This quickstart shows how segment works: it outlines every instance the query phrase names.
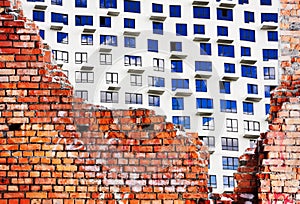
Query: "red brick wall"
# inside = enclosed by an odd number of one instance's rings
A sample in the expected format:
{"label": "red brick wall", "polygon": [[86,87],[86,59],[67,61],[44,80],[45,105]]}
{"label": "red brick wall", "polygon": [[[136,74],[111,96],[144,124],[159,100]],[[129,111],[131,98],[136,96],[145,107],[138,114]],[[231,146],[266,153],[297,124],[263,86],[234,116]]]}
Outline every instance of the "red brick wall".
{"label": "red brick wall", "polygon": [[[61,204],[102,203],[161,204],[205,203],[208,198],[207,177],[208,152],[206,148],[194,133],[178,133],[171,123],[165,122],[165,117],[155,115],[153,111],[143,109],[131,110],[112,110],[102,109],[94,105],[84,104],[82,100],[73,97],[73,89],[66,77],[57,66],[51,64],[51,53],[48,46],[42,44],[35,24],[23,18],[19,1],[0,0],[0,137],[0,204]],[[14,16],[10,11],[19,12],[19,16]]]}

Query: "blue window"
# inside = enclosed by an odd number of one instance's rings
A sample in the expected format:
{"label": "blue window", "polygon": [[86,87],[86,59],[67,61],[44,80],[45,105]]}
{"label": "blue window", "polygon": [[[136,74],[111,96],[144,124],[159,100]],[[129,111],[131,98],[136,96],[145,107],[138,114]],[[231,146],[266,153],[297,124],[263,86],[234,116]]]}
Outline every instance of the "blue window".
{"label": "blue window", "polygon": [[278,50],[276,49],[263,49],[263,61],[273,60],[277,60],[278,58]]}
{"label": "blue window", "polygon": [[163,23],[157,22],[153,22],[153,34],[158,34],[163,35]]}
{"label": "blue window", "polygon": [[212,109],[213,109],[213,99],[207,98],[196,98],[196,108]]}
{"label": "blue window", "polygon": [[172,91],[175,91],[177,89],[189,89],[189,79],[172,79]]}
{"label": "blue window", "polygon": [[255,66],[243,65],[241,66],[242,72],[242,77],[255,78],[257,78],[257,67]]}
{"label": "blue window", "polygon": [[64,25],[68,25],[68,16],[67,14],[55,13],[52,12],[51,15],[51,22],[63,23]]}
{"label": "blue window", "polygon": [[187,36],[187,24],[181,24],[177,23],[176,26],[176,35]]}
{"label": "blue window", "polygon": [[270,112],[270,104],[265,104],[265,112],[267,116]]}
{"label": "blue window", "polygon": [[152,3],[152,12],[157,13],[163,13],[163,5],[161,4]]}
{"label": "blue window", "polygon": [[274,88],[273,86],[266,86],[264,87],[265,91],[264,89],[265,97],[266,98],[270,98],[271,94],[271,90],[275,89]]}
{"label": "blue window", "polygon": [[230,94],[231,93],[231,89],[230,82],[224,81],[220,81],[219,84],[220,89],[220,93]]}
{"label": "blue window", "polygon": [[125,93],[125,103],[128,104],[141,104],[143,103],[142,100],[143,102],[142,98],[143,100],[142,94],[130,93]]}
{"label": "blue window", "polygon": [[236,101],[234,100],[220,100],[220,102],[221,112],[225,112],[236,113],[237,111]]}
{"label": "blue window", "polygon": [[57,43],[68,44],[68,33],[58,32],[57,33]]}
{"label": "blue window", "polygon": [[245,29],[241,29],[240,27],[240,40],[248,41],[253,42],[255,42],[255,31],[253,30]]}
{"label": "blue window", "polygon": [[217,36],[228,36],[228,27],[222,26],[217,26]]}
{"label": "blue window", "polygon": [[137,47],[136,46],[136,41],[135,37],[124,37],[124,47],[133,48]]}
{"label": "blue window", "polygon": [[196,92],[207,92],[207,80],[203,80],[197,79],[195,80],[196,88]]}
{"label": "blue window", "polygon": [[75,7],[87,8],[87,0],[75,0]]}
{"label": "blue window", "polygon": [[276,31],[269,31],[267,32],[268,36],[268,41],[278,41],[278,32]]}
{"label": "blue window", "polygon": [[239,0],[239,4],[249,4],[249,1],[248,3],[249,0]]}
{"label": "blue window", "polygon": [[193,7],[193,17],[195,18],[210,19],[210,7]]}
{"label": "blue window", "polygon": [[249,102],[243,102],[243,114],[251,115],[255,114],[254,113],[253,103]]}
{"label": "blue window", "polygon": [[134,1],[128,0],[124,0],[124,12],[140,13],[140,1]]}
{"label": "blue window", "polygon": [[183,72],[183,65],[182,60],[171,60],[171,72],[183,73],[181,72]]}
{"label": "blue window", "polygon": [[195,71],[206,71],[211,72],[212,70],[212,62],[208,61],[195,61]]}
{"label": "blue window", "polygon": [[150,95],[148,97],[149,106],[155,106],[159,107],[160,105],[160,96]]}
{"label": "blue window", "polygon": [[254,84],[247,84],[247,90],[248,94],[258,94],[258,85]]}
{"label": "blue window", "polygon": [[[215,129],[214,118],[212,117],[203,117],[202,120],[202,129],[205,130],[213,130]],[[208,138],[210,137],[206,137],[206,139],[205,144],[209,146],[209,145],[213,145],[214,148],[214,139],[209,138],[211,139]],[[211,140],[212,144],[208,143],[208,140]],[[204,139],[203,137],[202,141]]]}
{"label": "blue window", "polygon": [[275,79],[275,68],[273,67],[264,67],[264,79],[267,80],[271,80]]}
{"label": "blue window", "polygon": [[100,27],[111,27],[111,17],[108,17],[100,16]]}
{"label": "blue window", "polygon": [[165,79],[161,77],[149,76],[148,79],[148,85],[152,87],[165,87]]}
{"label": "blue window", "polygon": [[260,0],[260,5],[272,5],[272,0]]}
{"label": "blue window", "polygon": [[229,9],[217,8],[217,19],[219,20],[223,20],[232,21],[233,19],[233,13],[232,9]]}
{"label": "blue window", "polygon": [[82,34],[81,37],[81,45],[93,45],[93,35],[91,34]]}
{"label": "blue window", "polygon": [[45,30],[40,29],[39,32],[40,37],[43,39],[45,39]]}
{"label": "blue window", "polygon": [[[223,169],[226,170],[237,170],[238,166],[239,163],[238,158],[234,157],[228,157],[224,156],[222,157],[222,161]],[[224,177],[223,178],[223,182],[225,188],[225,186],[234,187],[234,179],[233,176],[231,180],[230,181],[230,185],[228,181],[225,181]]]}
{"label": "blue window", "polygon": [[190,116],[173,116],[172,119],[173,119],[173,123],[176,125],[180,125],[187,129],[190,129]]}
{"label": "blue window", "polygon": [[54,5],[58,5],[62,6],[62,0],[51,0],[51,4]]}
{"label": "blue window", "polygon": [[124,65],[127,66],[142,66],[142,60],[141,56],[127,55],[125,55],[124,58]]}
{"label": "blue window", "polygon": [[251,56],[251,48],[249,47],[241,47],[241,56]]}
{"label": "blue window", "polygon": [[224,63],[224,73],[235,73],[235,64],[228,63]]}
{"label": "blue window", "polygon": [[216,175],[209,175],[208,186],[208,187],[217,188],[217,180]]}
{"label": "blue window", "polygon": [[181,6],[179,5],[170,5],[169,10],[170,8],[170,17],[181,17]]}
{"label": "blue window", "polygon": [[205,34],[205,26],[203,25],[194,24],[194,34]]}
{"label": "blue window", "polygon": [[173,51],[182,52],[182,42],[170,42],[170,51]]}
{"label": "blue window", "polygon": [[27,0],[27,2],[44,2],[44,0]]}
{"label": "blue window", "polygon": [[44,11],[41,11],[33,10],[33,20],[36,21],[44,22],[45,18],[45,16]]}
{"label": "blue window", "polygon": [[156,40],[148,39],[148,51],[151,52],[158,52],[158,40]]}
{"label": "blue window", "polygon": [[172,110],[184,110],[184,98],[180,97],[173,97],[172,100]]}
{"label": "blue window", "polygon": [[135,27],[135,19],[132,19],[124,18],[124,28],[130,28],[134,29]]}
{"label": "blue window", "polygon": [[266,22],[271,22],[278,23],[278,14],[276,13],[262,13],[261,16],[261,23]]}
{"label": "blue window", "polygon": [[220,45],[219,43],[218,48],[218,56],[227,57],[233,57],[235,56],[234,51],[234,46],[232,45]]}
{"label": "blue window", "polygon": [[244,11],[244,22],[246,23],[255,22],[254,17],[254,12]]}
{"label": "blue window", "polygon": [[211,44],[209,43],[200,43],[200,55],[211,55]]}
{"label": "blue window", "polygon": [[117,0],[100,0],[100,8],[117,8]]}
{"label": "blue window", "polygon": [[106,45],[117,46],[117,36],[107,35],[100,35],[100,44],[102,45]]}
{"label": "blue window", "polygon": [[75,26],[79,26],[90,25],[92,26],[93,24],[93,16],[87,16],[75,15]]}

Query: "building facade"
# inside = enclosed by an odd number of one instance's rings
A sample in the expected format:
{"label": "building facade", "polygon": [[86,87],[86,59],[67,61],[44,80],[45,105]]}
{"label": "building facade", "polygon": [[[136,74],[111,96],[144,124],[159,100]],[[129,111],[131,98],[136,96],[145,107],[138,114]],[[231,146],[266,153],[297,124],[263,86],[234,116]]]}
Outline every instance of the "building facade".
{"label": "building facade", "polygon": [[233,173],[238,167],[238,156],[258,138],[260,132],[265,131],[268,125],[266,120],[269,107],[270,92],[279,82],[278,55],[278,19],[279,1],[271,0],[250,1],[246,0],[221,0],[217,1],[201,0],[168,0],[163,2],[158,0],[145,1],[127,0],[23,0],[23,4],[25,15],[32,18],[38,24],[42,38],[51,46],[54,60],[61,66],[74,86],[76,96],[84,98],[89,102],[111,108],[147,107],[155,110],[157,114],[167,115],[167,120],[182,126],[188,131],[196,131],[210,148],[209,183],[214,192],[232,191],[234,186]]}

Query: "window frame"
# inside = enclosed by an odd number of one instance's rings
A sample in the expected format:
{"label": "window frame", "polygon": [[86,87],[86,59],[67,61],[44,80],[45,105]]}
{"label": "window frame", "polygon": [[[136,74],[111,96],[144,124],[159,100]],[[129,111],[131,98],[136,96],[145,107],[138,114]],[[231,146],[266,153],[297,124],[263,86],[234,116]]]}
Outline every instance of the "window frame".
{"label": "window frame", "polygon": [[172,110],[184,110],[184,98],[182,97],[172,97]]}
{"label": "window frame", "polygon": [[130,74],[130,85],[133,86],[142,86],[142,75],[134,74]]}
{"label": "window frame", "polygon": [[237,113],[237,104],[236,100],[228,100],[220,99],[220,106],[221,112],[233,113]]}
{"label": "window frame", "polygon": [[239,164],[238,157],[234,157],[222,156],[222,164],[223,170],[237,170]]}
{"label": "window frame", "polygon": [[239,143],[238,138],[222,137],[221,136],[221,140],[222,150],[233,151],[239,151]]}
{"label": "window frame", "polygon": [[100,102],[103,103],[118,103],[119,99],[119,94],[118,92],[104,91],[100,91]]}
{"label": "window frame", "polygon": [[88,61],[88,56],[87,52],[75,52],[75,64],[80,64],[89,62]]}
{"label": "window frame", "polygon": [[141,68],[142,64],[142,57],[140,56],[128,55],[124,55],[124,65],[127,66],[140,66]]}
{"label": "window frame", "polygon": [[214,131],[215,129],[215,124],[214,117],[202,117],[202,130],[207,130]]}
{"label": "window frame", "polygon": [[[87,72],[79,71],[75,71],[75,82],[78,83],[94,83],[94,72]],[[83,77],[83,75],[87,75],[86,76],[86,80],[84,79],[85,77]],[[80,78],[76,78],[78,77],[78,74],[80,74]],[[92,78],[91,80],[89,76],[90,76],[90,74]]]}
{"label": "window frame", "polygon": [[226,119],[226,131],[229,132],[238,132],[238,121],[237,119],[227,118]]}
{"label": "window frame", "polygon": [[88,100],[88,91],[86,90],[75,90],[75,94],[74,92],[75,97],[81,98],[86,100],[87,102]]}
{"label": "window frame", "polygon": [[[100,58],[99,56],[100,61],[100,65],[112,65],[112,54],[102,53],[100,53]],[[102,60],[103,59],[105,60]]]}
{"label": "window frame", "polygon": [[93,45],[93,34],[81,34],[81,45]]}
{"label": "window frame", "polygon": [[159,107],[160,105],[160,96],[154,95],[149,95],[148,98],[148,105],[150,106]]}
{"label": "window frame", "polygon": [[143,104],[143,98],[142,94],[136,93],[131,93],[125,92],[125,104]]}
{"label": "window frame", "polygon": [[118,84],[118,73],[114,72],[106,72],[106,84]]}

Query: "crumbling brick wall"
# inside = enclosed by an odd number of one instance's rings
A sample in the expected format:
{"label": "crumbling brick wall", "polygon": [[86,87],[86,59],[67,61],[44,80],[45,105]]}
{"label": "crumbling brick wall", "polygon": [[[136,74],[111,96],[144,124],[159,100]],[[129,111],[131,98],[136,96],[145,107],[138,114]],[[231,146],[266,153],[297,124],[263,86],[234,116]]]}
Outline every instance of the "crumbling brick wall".
{"label": "crumbling brick wall", "polygon": [[109,110],[88,104],[84,104],[82,99],[73,98],[73,89],[68,80],[58,67],[51,64],[51,53],[48,47],[42,44],[37,27],[23,16],[19,1],[0,0],[0,143],[0,204],[7,204],[61,204],[104,203],[157,204],[206,203],[208,196],[207,183],[208,161],[208,151],[195,133],[185,133],[174,128],[173,124],[165,122],[165,117],[155,115],[153,111],[143,109],[131,110]]}

